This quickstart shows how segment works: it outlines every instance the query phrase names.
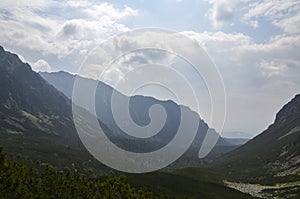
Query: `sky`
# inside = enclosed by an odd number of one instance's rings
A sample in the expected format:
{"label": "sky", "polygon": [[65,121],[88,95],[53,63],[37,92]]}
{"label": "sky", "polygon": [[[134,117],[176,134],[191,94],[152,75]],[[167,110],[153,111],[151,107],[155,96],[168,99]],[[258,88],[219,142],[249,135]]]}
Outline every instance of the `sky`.
{"label": "sky", "polygon": [[[275,115],[283,105],[292,99],[300,90],[300,2],[296,0],[184,0],[144,0],[128,1],[114,0],[108,1],[86,0],[60,1],[38,0],[34,1],[24,0],[17,0],[13,1],[0,1],[0,43],[5,49],[18,54],[23,61],[29,63],[35,71],[57,71],[62,70],[76,74],[89,52],[111,36],[136,29],[153,27],[177,31],[191,38],[205,49],[218,68],[223,79],[227,98],[227,111],[224,132],[235,132],[242,137],[252,137],[258,134],[268,127],[275,119]],[[206,121],[210,120],[210,111],[204,99],[199,115]],[[110,70],[109,76],[118,79],[131,68],[128,64],[128,68]],[[160,59],[167,59],[161,55]],[[192,84],[199,84],[195,80]]]}

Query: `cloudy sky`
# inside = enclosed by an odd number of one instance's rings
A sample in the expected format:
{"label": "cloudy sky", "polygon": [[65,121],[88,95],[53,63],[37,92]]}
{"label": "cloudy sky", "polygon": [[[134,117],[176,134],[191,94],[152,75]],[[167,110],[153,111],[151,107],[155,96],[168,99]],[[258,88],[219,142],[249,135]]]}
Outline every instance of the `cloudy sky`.
{"label": "cloudy sky", "polygon": [[[5,49],[17,53],[23,61],[30,63],[35,71],[54,71],[63,70],[73,73],[77,73],[88,52],[110,36],[139,28],[152,27],[174,30],[183,33],[198,42],[208,53],[219,69],[223,79],[227,95],[227,116],[224,131],[242,131],[251,135],[256,135],[273,122],[276,112],[296,94],[300,92],[300,2],[296,0],[173,0],[146,1],[148,0],[126,1],[116,0],[108,1],[84,0],[80,1],[16,0],[14,1],[0,1],[0,43]],[[204,111],[199,114],[206,120],[209,114]]]}

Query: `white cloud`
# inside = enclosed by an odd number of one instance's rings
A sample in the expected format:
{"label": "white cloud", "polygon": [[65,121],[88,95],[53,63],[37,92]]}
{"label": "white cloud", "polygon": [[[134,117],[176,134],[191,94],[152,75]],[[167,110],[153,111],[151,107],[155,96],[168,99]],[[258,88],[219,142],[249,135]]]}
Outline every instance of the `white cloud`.
{"label": "white cloud", "polygon": [[[142,65],[149,64],[154,64],[169,65],[173,57],[163,51],[147,49],[142,49],[146,46],[152,46],[158,39],[166,43],[166,45],[169,43],[174,43],[171,41],[166,41],[170,38],[162,38],[160,32],[155,33],[149,36],[148,32],[141,34],[137,34],[139,32],[114,38],[108,42],[104,42],[100,46],[89,53],[88,59],[85,60],[85,64],[84,71],[81,72],[81,75],[91,78],[98,79],[99,74],[103,72],[101,80],[113,86],[128,72],[137,68]],[[105,68],[106,64],[110,64],[109,68]],[[118,55],[121,51],[122,56]],[[158,49],[161,46],[157,46]],[[111,63],[112,59],[114,61]]]}
{"label": "white cloud", "polygon": [[33,70],[38,72],[42,71],[41,72],[47,71],[51,71],[51,68],[48,62],[42,59],[39,60],[31,64]]}
{"label": "white cloud", "polygon": [[280,75],[284,73],[287,69],[287,64],[279,60],[275,60],[271,61],[263,61],[260,63],[259,64],[260,69],[263,76],[270,77]]}
{"label": "white cloud", "polygon": [[91,6],[84,7],[83,13],[84,12],[89,16],[93,18],[97,18],[100,20],[104,18],[109,18],[107,19],[116,20],[121,19],[130,16],[134,16],[138,15],[138,11],[131,8],[132,7],[125,6],[124,8],[120,9],[116,8],[110,4],[106,2],[99,4],[95,4]]}
{"label": "white cloud", "polygon": [[[225,83],[228,99],[228,115],[225,130],[237,130],[242,129],[248,132],[260,132],[266,128],[267,124],[271,124],[278,109],[297,93],[300,93],[300,81],[299,77],[300,71],[300,58],[298,54],[300,50],[300,36],[296,36],[282,35],[272,38],[268,41],[260,43],[255,41],[249,36],[239,33],[209,32],[199,33],[190,31],[185,34],[200,42],[208,52],[210,56],[219,68]],[[259,114],[261,119],[256,120]]]}
{"label": "white cloud", "polygon": [[[270,21],[274,25],[280,28],[287,33],[300,33],[300,2],[296,0],[280,0],[274,1],[266,0],[262,0],[254,3],[250,3],[248,10],[244,15],[244,19],[246,23],[254,23],[251,21],[256,21],[260,18],[263,17]],[[259,24],[255,24],[256,27]]]}
{"label": "white cloud", "polygon": [[290,80],[289,82],[296,84],[300,81],[297,74],[300,74],[300,62],[299,60],[281,59],[276,59],[276,58],[270,61],[262,61],[259,65],[260,70],[263,76],[268,78],[272,78],[276,77],[278,79]]}
{"label": "white cloud", "polygon": [[280,0],[274,1],[264,0],[260,0],[260,1],[252,3],[249,4],[249,9],[247,13],[245,14],[245,18],[253,18],[262,16],[269,17],[272,19],[285,17],[289,15],[293,12],[298,11],[299,7],[300,6],[298,1],[296,0]]}
{"label": "white cloud", "polygon": [[[191,31],[185,31],[183,33],[201,44],[208,52],[210,56],[219,68],[224,80],[229,102],[228,107],[228,117],[226,130],[236,130],[242,129],[248,132],[257,133],[267,127],[266,125],[272,123],[276,112],[289,98],[292,98],[295,93],[300,92],[300,81],[297,74],[300,74],[300,57],[297,55],[300,50],[300,36],[280,35],[272,38],[265,42],[255,42],[251,37],[241,33],[207,32],[199,33]],[[111,65],[109,70],[104,74],[110,83],[122,78],[124,74],[130,70],[130,66],[140,65],[146,61],[160,63],[165,57],[165,63],[170,63],[171,60],[166,57],[147,56],[146,51],[143,54],[137,53],[127,55],[115,65]],[[124,49],[137,48],[141,45],[153,42],[149,39],[137,38],[134,41],[129,38],[124,38],[117,42],[118,46],[110,46],[110,48]],[[209,111],[201,108],[201,116],[206,119],[209,118]],[[105,54],[99,52],[97,60],[106,58]],[[259,114],[263,118],[259,120],[256,119]],[[186,45],[181,43],[180,48],[184,48]],[[194,82],[193,85],[198,85],[200,82]],[[100,71],[93,73],[98,75]],[[142,43],[136,43],[137,40]],[[236,129],[231,128],[236,126]]]}
{"label": "white cloud", "polygon": [[212,45],[216,44],[220,45],[221,44],[220,48],[214,48],[216,51],[223,50],[226,48],[228,48],[232,49],[232,47],[249,45],[252,41],[251,37],[248,36],[241,33],[225,33],[221,31],[215,32],[205,32],[199,33],[192,31],[185,31],[184,34],[196,40],[201,43],[204,47],[208,45]]}
{"label": "white cloud", "polygon": [[49,0],[37,0],[33,1],[29,0],[18,0],[14,1],[0,1],[0,8],[9,9],[13,9],[22,7],[23,8],[40,9],[47,7],[53,4],[56,4],[57,2]]}
{"label": "white cloud", "polygon": [[27,63],[28,62],[25,58],[24,56],[18,54],[17,56],[18,56],[20,60],[24,63]]}
{"label": "white cloud", "polygon": [[71,7],[80,8],[85,7],[92,6],[92,3],[86,0],[69,0],[71,1],[67,1],[67,4]]}
{"label": "white cloud", "polygon": [[[30,4],[26,4],[27,1],[21,1],[13,6],[7,1],[0,3],[0,22],[2,29],[0,33],[0,43],[8,47],[27,49],[38,52],[44,55],[54,55],[59,58],[63,58],[72,54],[89,50],[111,35],[129,30],[129,28],[119,22],[128,17],[137,15],[138,11],[126,6],[121,8],[117,8],[111,4],[107,3],[92,3],[88,1],[68,1],[67,3],[59,2],[53,3],[45,0]],[[62,11],[62,15],[58,16],[44,11],[49,8],[58,10],[57,12]],[[68,16],[63,15],[68,13],[73,13],[73,19]]]}
{"label": "white cloud", "polygon": [[235,10],[238,2],[235,0],[208,0],[213,6],[209,13],[209,16],[213,26],[216,27],[220,27],[227,24],[231,24],[235,15]]}
{"label": "white cloud", "polygon": [[299,12],[293,16],[287,17],[289,18],[282,19],[278,21],[274,21],[273,24],[279,27],[285,31],[285,32],[290,33],[300,33],[300,9]]}
{"label": "white cloud", "polygon": [[282,29],[286,33],[300,33],[300,2],[297,0],[279,0],[275,1],[265,0],[254,1],[250,0],[207,0],[212,6],[209,12],[209,16],[212,24],[215,28],[220,28],[225,25],[233,25],[236,21],[240,21],[244,23],[249,25],[255,29],[258,28],[263,18],[271,24]]}

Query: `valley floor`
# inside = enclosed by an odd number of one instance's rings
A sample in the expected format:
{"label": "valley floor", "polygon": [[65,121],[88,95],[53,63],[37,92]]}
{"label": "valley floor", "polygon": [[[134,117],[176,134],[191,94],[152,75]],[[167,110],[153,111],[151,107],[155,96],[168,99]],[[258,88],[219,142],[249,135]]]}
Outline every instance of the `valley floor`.
{"label": "valley floor", "polygon": [[254,197],[269,199],[277,198],[278,199],[285,199],[289,198],[296,199],[299,197],[300,187],[300,181],[287,183],[281,183],[273,185],[271,185],[249,184],[241,183],[226,181],[223,182],[229,187],[238,191],[249,194]]}

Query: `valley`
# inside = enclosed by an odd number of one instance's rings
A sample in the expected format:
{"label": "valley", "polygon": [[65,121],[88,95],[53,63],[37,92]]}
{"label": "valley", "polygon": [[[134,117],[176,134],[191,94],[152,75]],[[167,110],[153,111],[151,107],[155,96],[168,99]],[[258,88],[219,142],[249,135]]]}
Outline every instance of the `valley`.
{"label": "valley", "polygon": [[[82,144],[76,132],[71,113],[71,93],[74,76],[66,72],[48,73],[37,73],[31,70],[30,66],[24,63],[15,55],[0,48],[0,93],[0,144],[7,155],[7,159],[2,160],[3,168],[19,173],[19,168],[24,168],[27,177],[33,180],[40,178],[43,183],[50,183],[42,177],[50,167],[53,180],[64,178],[71,173],[75,179],[77,175],[83,176],[76,186],[84,187],[84,183],[100,179],[101,186],[109,181],[104,180],[112,178],[114,183],[119,183],[118,178],[125,178],[122,190],[126,190],[133,194],[138,190],[144,190],[137,193],[146,195],[136,197],[153,198],[276,198],[299,198],[300,162],[299,154],[300,140],[300,95],[296,96],[279,111],[273,124],[258,136],[250,140],[221,138],[206,159],[199,159],[197,155],[205,134],[210,127],[198,116],[199,126],[195,140],[191,146],[181,158],[163,170],[142,174],[131,174],[119,172],[109,168],[95,159]],[[180,115],[178,111],[181,106],[171,101],[160,101],[152,97],[140,96],[132,96],[131,108],[133,117],[139,124],[147,124],[149,119],[145,114],[151,105],[156,104],[162,105],[172,117],[168,117],[166,125],[159,136],[148,140],[137,140],[127,136],[114,122],[110,108],[107,104],[113,89],[104,83],[99,82],[97,97],[98,101],[97,109],[104,114],[98,116],[99,122],[106,131],[107,136],[117,145],[127,150],[139,152],[145,152],[157,149],[165,145],[173,138]],[[28,189],[29,183],[17,174],[13,174],[19,183],[20,188],[19,196],[25,194],[24,190],[30,194],[35,193]],[[9,182],[11,177],[1,169],[2,181],[1,186]],[[11,193],[1,192],[2,196],[9,196],[16,199],[18,195],[13,195],[14,189],[10,187]],[[87,193],[92,193],[98,191],[90,187],[84,188]],[[103,196],[112,187],[108,186],[99,194]],[[72,189],[78,194],[86,193],[74,187]],[[56,195],[44,189],[42,194]],[[196,114],[187,107],[183,107],[192,115]],[[122,98],[130,97],[119,93]],[[89,83],[96,80],[86,79]],[[122,194],[113,198],[122,198]],[[86,109],[84,114],[90,114]],[[59,187],[61,182],[57,182]],[[73,196],[70,192],[68,196]],[[94,198],[90,196],[86,198]]]}

